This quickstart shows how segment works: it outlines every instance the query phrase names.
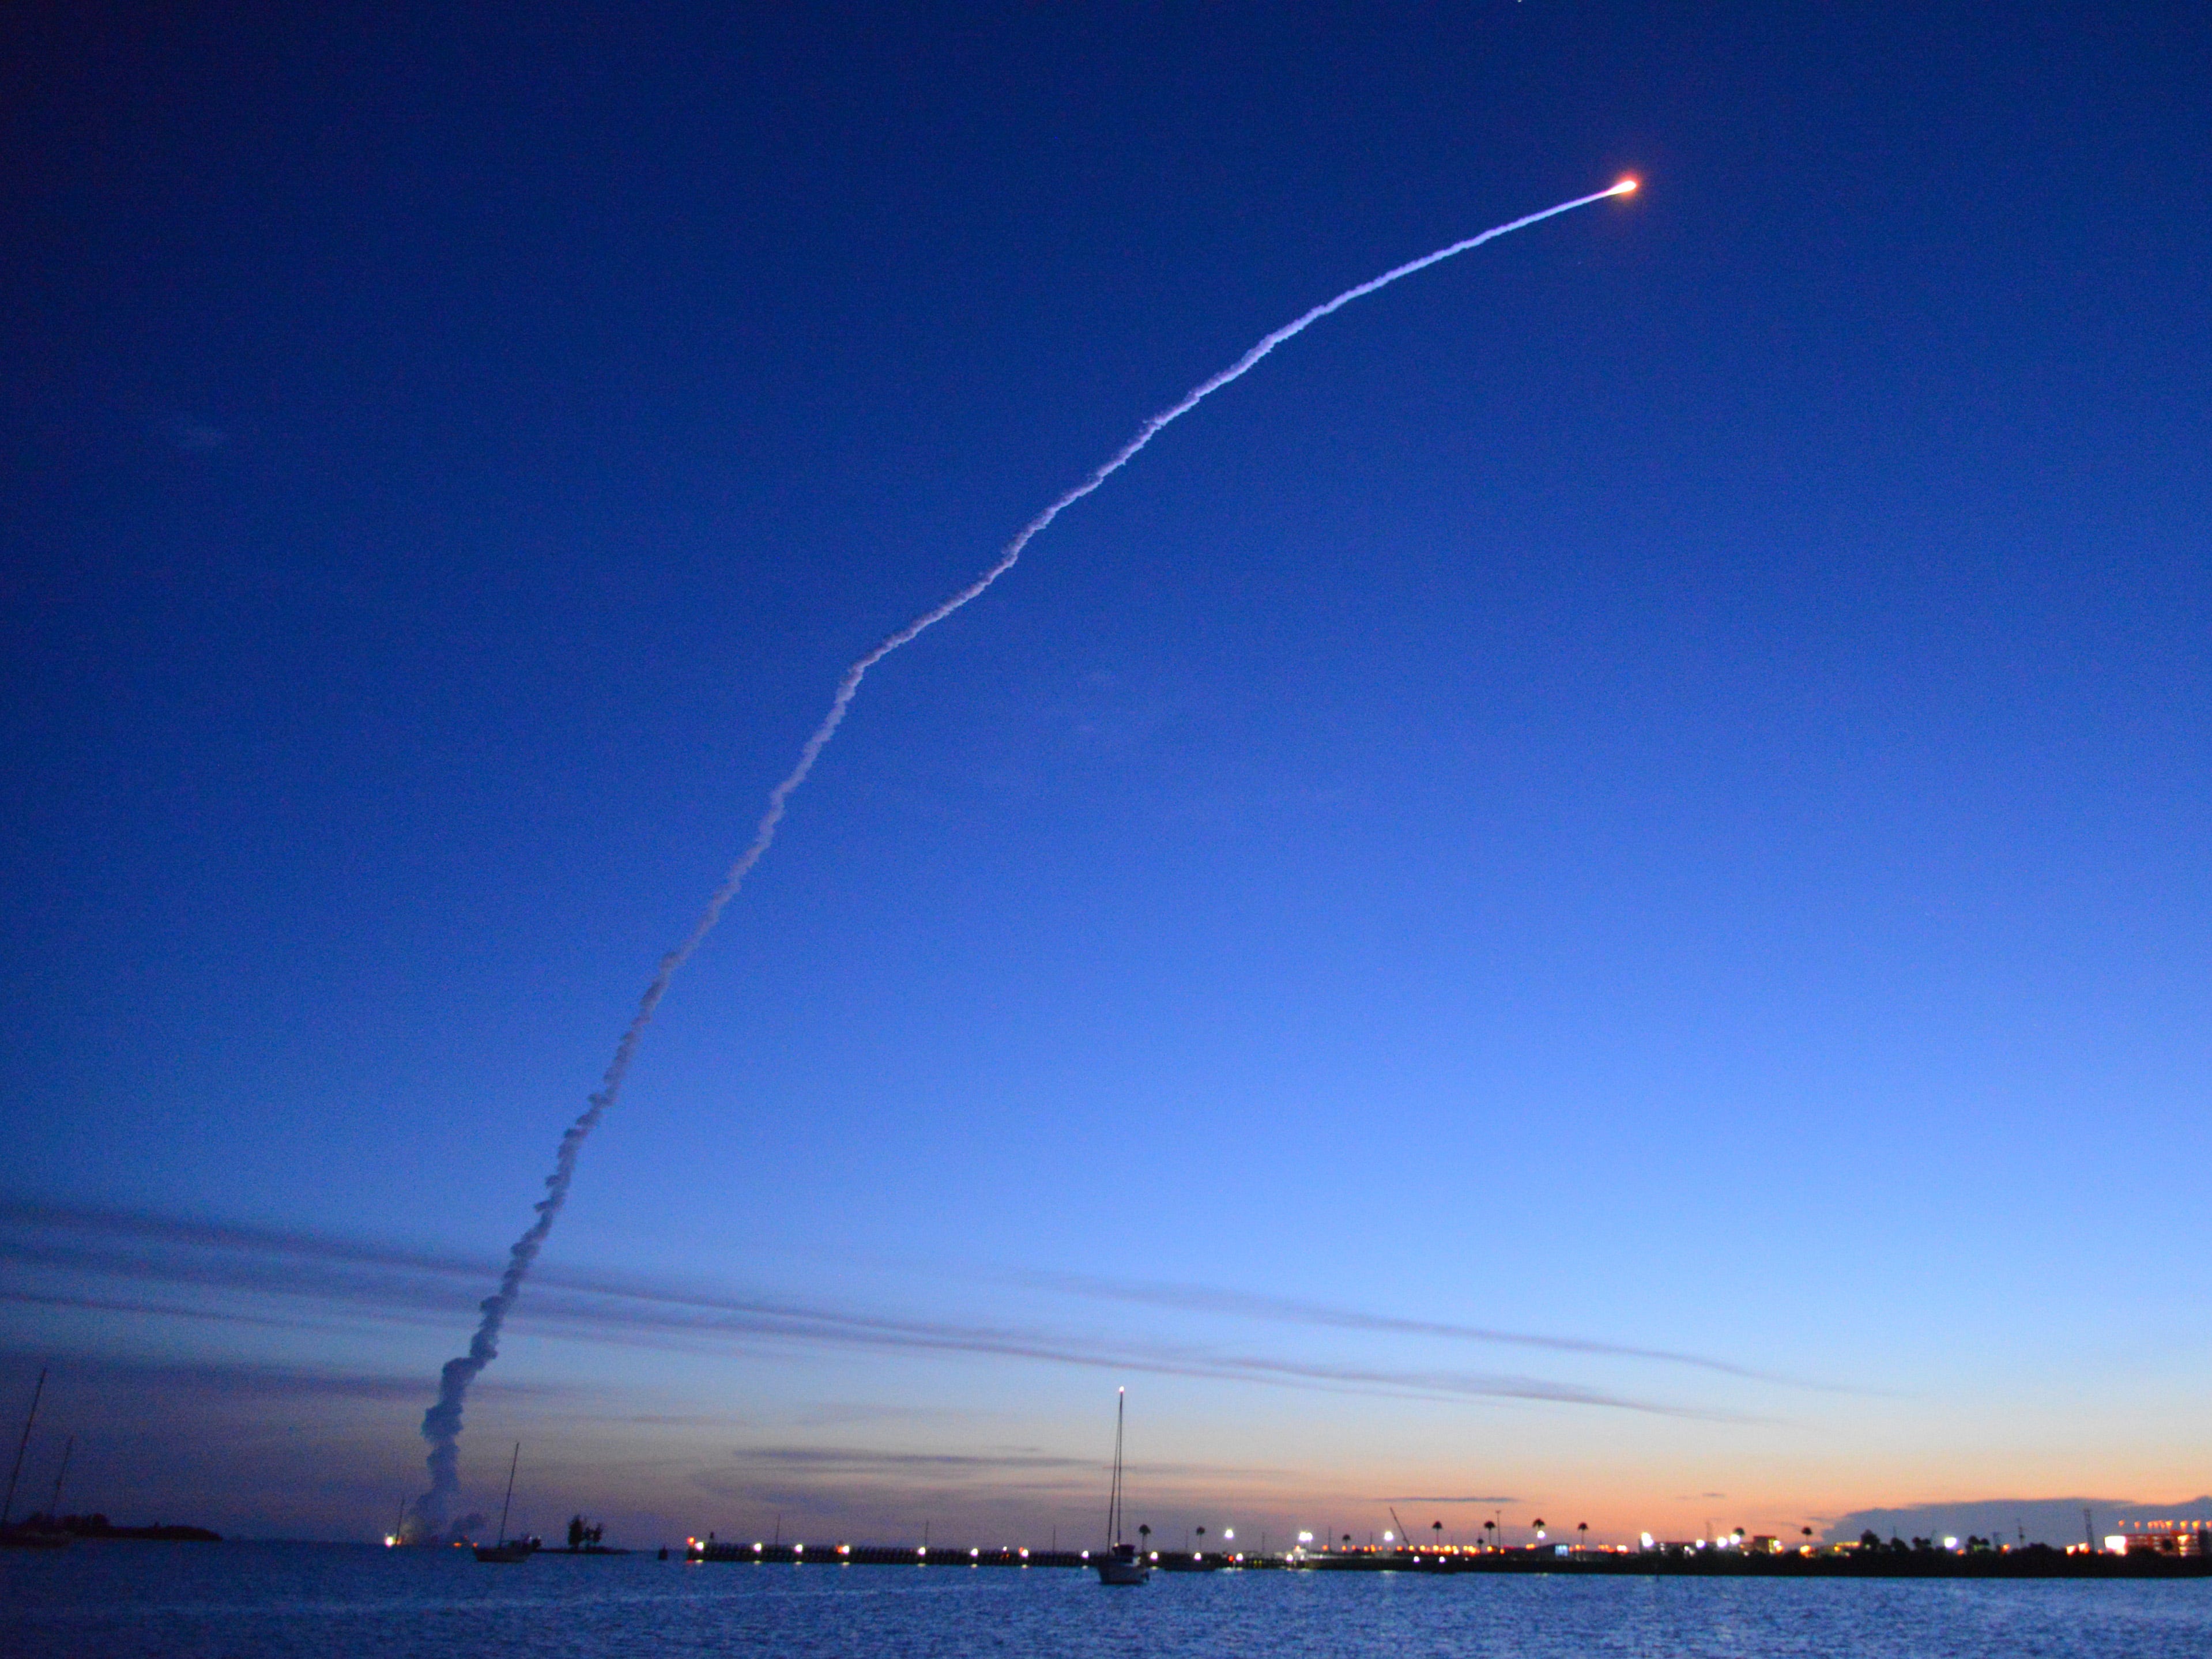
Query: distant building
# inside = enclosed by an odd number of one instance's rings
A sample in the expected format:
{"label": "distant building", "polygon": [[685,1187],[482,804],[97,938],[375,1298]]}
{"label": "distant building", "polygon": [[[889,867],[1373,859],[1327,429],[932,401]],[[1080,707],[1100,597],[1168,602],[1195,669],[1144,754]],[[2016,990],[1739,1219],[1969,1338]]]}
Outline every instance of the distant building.
{"label": "distant building", "polygon": [[2185,1556],[2212,1555],[2212,1522],[2203,1521],[2154,1521],[2139,1523],[2123,1523],[2123,1531],[2106,1539],[2107,1549],[2118,1543],[2126,1553],[2149,1553]]}

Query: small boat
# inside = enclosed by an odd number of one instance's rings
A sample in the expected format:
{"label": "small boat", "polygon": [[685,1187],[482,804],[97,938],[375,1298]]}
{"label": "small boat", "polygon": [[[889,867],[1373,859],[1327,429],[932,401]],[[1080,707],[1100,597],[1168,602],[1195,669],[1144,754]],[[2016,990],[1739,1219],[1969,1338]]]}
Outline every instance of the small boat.
{"label": "small boat", "polygon": [[503,1504],[498,1542],[492,1546],[475,1545],[474,1553],[477,1561],[486,1563],[517,1563],[527,1560],[536,1549],[538,1540],[533,1538],[519,1539],[511,1542],[507,1538],[506,1532],[516,1470],[519,1462],[520,1443],[516,1443],[510,1466],[510,1475]]}
{"label": "small boat", "polygon": [[[45,1516],[35,1516],[16,1526],[9,1523],[17,1486],[48,1373],[46,1367],[41,1367],[8,1482],[4,1501],[0,1501],[0,1547],[48,1549],[67,1547],[71,1541],[71,1534],[60,1525],[58,1514],[61,1481],[57,1477],[53,1509]],[[65,1472],[69,1455],[65,1450],[63,1466]]]}
{"label": "small boat", "polygon": [[1117,1390],[1116,1435],[1109,1503],[1107,1553],[1092,1562],[1103,1586],[1140,1585],[1148,1582],[1152,1568],[1135,1547],[1124,1542],[1121,1534],[1125,1522],[1123,1482],[1123,1433],[1127,1390]]}

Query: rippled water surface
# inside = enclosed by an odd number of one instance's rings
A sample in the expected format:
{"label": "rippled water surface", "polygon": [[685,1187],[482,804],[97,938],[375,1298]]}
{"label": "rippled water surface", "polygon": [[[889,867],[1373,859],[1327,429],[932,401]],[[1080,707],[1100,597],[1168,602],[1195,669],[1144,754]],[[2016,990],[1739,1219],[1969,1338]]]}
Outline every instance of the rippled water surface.
{"label": "rippled water surface", "polygon": [[516,1567],[481,1566],[464,1553],[305,1545],[174,1546],[108,1543],[47,1554],[0,1553],[0,1650],[11,1657],[331,1656],[331,1659],[511,1655],[1099,1656],[1885,1656],[1885,1659],[2202,1658],[2212,1655],[2212,1581],[2109,1583],[1760,1581],[1238,1573],[1163,1577],[1141,1589],[1108,1591],[1073,1571],[686,1565],[641,1556],[602,1559],[542,1557]]}

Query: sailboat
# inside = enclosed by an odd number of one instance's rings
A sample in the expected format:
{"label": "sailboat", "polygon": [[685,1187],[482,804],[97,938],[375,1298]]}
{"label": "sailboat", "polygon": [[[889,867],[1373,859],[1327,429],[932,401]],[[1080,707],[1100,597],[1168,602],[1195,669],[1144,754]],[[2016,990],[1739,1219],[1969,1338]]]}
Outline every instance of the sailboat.
{"label": "sailboat", "polygon": [[537,1540],[522,1538],[509,1543],[506,1531],[520,1450],[519,1441],[514,1448],[502,1510],[498,1542],[493,1546],[477,1545],[474,1548],[475,1558],[478,1562],[515,1563],[526,1560],[537,1547]]}
{"label": "sailboat", "polygon": [[1152,1569],[1135,1547],[1124,1542],[1121,1534],[1126,1518],[1123,1485],[1123,1440],[1126,1389],[1117,1390],[1116,1433],[1109,1506],[1107,1553],[1093,1562],[1102,1585],[1137,1585],[1147,1583]]}
{"label": "sailboat", "polygon": [[[70,1544],[70,1534],[60,1528],[58,1515],[51,1512],[45,1517],[34,1516],[21,1525],[9,1525],[14,1498],[47,1375],[47,1368],[41,1367],[6,1490],[5,1502],[0,1502],[0,1547],[59,1549]],[[58,1510],[60,1480],[57,1477],[54,1509]],[[66,1469],[68,1455],[65,1451],[63,1468]]]}

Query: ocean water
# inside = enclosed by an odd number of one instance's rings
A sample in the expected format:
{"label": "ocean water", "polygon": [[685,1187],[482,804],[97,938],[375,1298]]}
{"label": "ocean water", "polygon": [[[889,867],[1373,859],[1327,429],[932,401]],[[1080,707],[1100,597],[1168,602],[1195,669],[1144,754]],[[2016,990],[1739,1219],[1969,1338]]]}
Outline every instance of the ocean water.
{"label": "ocean water", "polygon": [[1520,1659],[1694,1659],[1699,1656],[1881,1656],[1885,1659],[2203,1659],[2212,1653],[2212,1580],[2130,1583],[1638,1579],[1259,1572],[1159,1577],[1141,1589],[1109,1590],[1068,1570],[688,1565],[643,1556],[594,1559],[543,1556],[516,1567],[478,1565],[464,1552],[283,1544],[161,1545],[113,1542],[53,1553],[0,1552],[0,1652],[11,1659],[410,1659],[413,1656],[887,1656],[914,1659],[961,1656],[1506,1656]]}

